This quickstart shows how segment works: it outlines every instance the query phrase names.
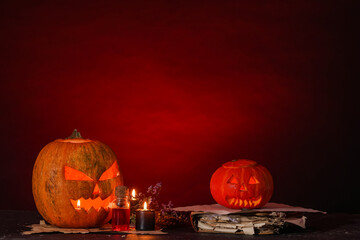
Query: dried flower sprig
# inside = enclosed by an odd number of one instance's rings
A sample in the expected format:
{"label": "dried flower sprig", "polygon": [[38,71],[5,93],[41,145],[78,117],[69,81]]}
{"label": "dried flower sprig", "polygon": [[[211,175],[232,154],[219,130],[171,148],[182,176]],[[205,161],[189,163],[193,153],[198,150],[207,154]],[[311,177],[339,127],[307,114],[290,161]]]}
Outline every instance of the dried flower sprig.
{"label": "dried flower sprig", "polygon": [[181,224],[185,224],[189,222],[189,218],[188,215],[179,212],[173,211],[173,205],[171,201],[167,204],[159,204],[157,198],[159,195],[162,188],[162,183],[160,182],[154,185],[149,186],[145,194],[141,192],[138,195],[138,199],[137,203],[133,206],[131,206],[133,214],[131,216],[131,223],[135,223],[135,210],[142,207],[145,200],[149,204],[149,208],[155,209],[156,213],[156,225],[161,228],[163,228]]}

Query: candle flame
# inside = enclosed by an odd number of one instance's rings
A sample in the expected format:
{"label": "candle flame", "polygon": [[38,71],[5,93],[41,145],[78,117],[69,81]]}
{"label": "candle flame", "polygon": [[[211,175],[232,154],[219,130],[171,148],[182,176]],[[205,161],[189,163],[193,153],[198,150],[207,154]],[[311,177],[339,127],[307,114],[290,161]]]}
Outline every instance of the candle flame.
{"label": "candle flame", "polygon": [[148,203],[144,202],[144,210],[147,210],[147,204]]}
{"label": "candle flame", "polygon": [[78,200],[77,203],[77,208],[80,208],[80,200]]}
{"label": "candle flame", "polygon": [[134,188],[132,191],[132,196],[134,199],[136,195],[135,190]]}

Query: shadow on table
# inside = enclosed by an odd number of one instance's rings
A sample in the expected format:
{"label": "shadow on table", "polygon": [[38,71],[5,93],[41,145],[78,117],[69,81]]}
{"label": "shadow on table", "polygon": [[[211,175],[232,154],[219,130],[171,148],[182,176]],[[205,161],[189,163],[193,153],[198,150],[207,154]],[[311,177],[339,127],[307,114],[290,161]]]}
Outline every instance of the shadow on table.
{"label": "shadow on table", "polygon": [[332,213],[330,214],[312,214],[306,215],[307,217],[307,222],[306,227],[307,225],[307,231],[327,231],[335,229],[340,228],[343,226],[358,222],[355,220],[358,219],[358,215],[354,215],[343,213]]}

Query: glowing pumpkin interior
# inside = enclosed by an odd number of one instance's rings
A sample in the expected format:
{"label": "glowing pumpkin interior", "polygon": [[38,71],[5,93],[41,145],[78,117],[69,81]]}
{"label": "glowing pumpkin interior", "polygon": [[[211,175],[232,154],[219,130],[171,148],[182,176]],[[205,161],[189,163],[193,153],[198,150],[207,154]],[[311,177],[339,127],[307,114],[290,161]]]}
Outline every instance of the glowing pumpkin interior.
{"label": "glowing pumpkin interior", "polygon": [[257,184],[260,184],[260,181],[254,176],[250,176],[250,177],[247,182],[242,181],[238,178],[233,175],[228,179],[227,183],[232,191],[230,191],[230,194],[226,196],[226,201],[232,206],[237,206],[246,208],[247,207],[252,208],[250,207],[255,207],[259,205],[262,199],[261,195],[256,194],[256,188]]}
{"label": "glowing pumpkin interior", "polygon": [[98,180],[92,178],[88,176],[84,173],[76,169],[72,168],[68,166],[65,166],[65,180],[70,181],[90,181],[96,183],[92,192],[92,196],[86,199],[82,197],[78,199],[70,199],[71,203],[74,208],[78,210],[83,209],[88,211],[92,208],[98,211],[102,208],[108,211],[109,205],[114,198],[111,193],[107,198],[103,199],[100,196],[101,190],[99,187],[99,182],[109,180],[117,177],[121,174],[116,160],[109,169],[104,171]]}

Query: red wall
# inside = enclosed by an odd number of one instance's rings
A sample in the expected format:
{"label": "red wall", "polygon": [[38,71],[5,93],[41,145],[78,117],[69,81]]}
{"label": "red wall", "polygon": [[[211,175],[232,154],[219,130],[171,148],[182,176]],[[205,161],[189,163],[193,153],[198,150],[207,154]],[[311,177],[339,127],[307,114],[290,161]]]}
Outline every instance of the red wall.
{"label": "red wall", "polygon": [[[176,206],[194,204],[212,203],[209,187],[210,175],[223,163],[236,158],[252,159],[267,167],[274,176],[275,189],[272,201],[330,210],[354,210],[346,204],[353,190],[346,182],[352,180],[351,169],[352,163],[349,159],[350,115],[353,111],[349,98],[348,81],[350,77],[348,68],[350,2],[308,1],[289,2],[277,1],[264,2],[218,1],[35,1],[1,1],[1,54],[0,74],[1,124],[2,128],[1,141],[2,162],[0,186],[9,196],[1,199],[1,209],[34,209],[31,188],[32,168],[37,155],[43,146],[54,139],[67,137],[75,127],[87,138],[96,139],[108,144],[118,156],[126,184],[143,191],[151,184],[163,182],[162,201],[172,200]],[[345,197],[334,197],[334,189],[338,189]]]}

